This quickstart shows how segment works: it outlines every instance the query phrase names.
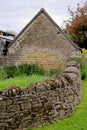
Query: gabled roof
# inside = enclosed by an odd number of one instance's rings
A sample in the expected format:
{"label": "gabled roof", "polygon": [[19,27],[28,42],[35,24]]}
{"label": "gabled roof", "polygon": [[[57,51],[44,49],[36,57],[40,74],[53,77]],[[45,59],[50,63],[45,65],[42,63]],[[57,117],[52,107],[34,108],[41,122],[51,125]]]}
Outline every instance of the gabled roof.
{"label": "gabled roof", "polygon": [[23,32],[27,29],[29,25],[31,25],[34,20],[42,13],[44,13],[47,17],[58,29],[66,38],[74,47],[80,50],[82,49],[76,45],[72,40],[68,38],[64,32],[62,30],[56,23],[49,15],[44,8],[41,8],[40,10],[33,18],[21,31],[15,38],[11,44],[9,44],[9,47],[20,37]]}

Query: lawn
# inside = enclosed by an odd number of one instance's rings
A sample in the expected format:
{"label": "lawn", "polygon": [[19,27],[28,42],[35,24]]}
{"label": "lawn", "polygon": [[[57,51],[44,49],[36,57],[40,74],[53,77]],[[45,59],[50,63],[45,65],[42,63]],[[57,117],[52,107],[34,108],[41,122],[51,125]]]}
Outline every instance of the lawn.
{"label": "lawn", "polygon": [[44,75],[38,75],[34,74],[29,76],[23,75],[12,78],[1,80],[0,81],[0,90],[1,90],[11,85],[15,85],[19,86],[23,88],[27,87],[27,85],[29,85],[31,83],[42,82],[47,79],[51,77],[50,76]]}
{"label": "lawn", "polygon": [[75,111],[75,112],[72,113],[71,116],[66,119],[64,119],[60,121],[59,121],[56,123],[45,126],[41,128],[32,128],[27,130],[87,130],[87,82],[85,79],[83,82],[82,80],[83,88],[82,86],[83,91],[82,89],[83,92],[82,99],[80,103],[77,107]]}

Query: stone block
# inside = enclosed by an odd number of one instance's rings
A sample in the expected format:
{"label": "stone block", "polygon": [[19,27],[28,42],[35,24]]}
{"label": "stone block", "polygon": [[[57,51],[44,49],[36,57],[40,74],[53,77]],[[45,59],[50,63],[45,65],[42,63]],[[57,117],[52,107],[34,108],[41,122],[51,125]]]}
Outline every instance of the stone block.
{"label": "stone block", "polygon": [[9,105],[11,106],[7,106],[7,112],[15,112],[20,110],[20,106],[18,105]]}
{"label": "stone block", "polygon": [[6,127],[8,127],[8,124],[6,123],[0,123],[0,130],[5,130]]}
{"label": "stone block", "polygon": [[9,105],[11,105],[13,102],[13,100],[9,100],[11,99],[4,101],[6,102],[6,106]]}
{"label": "stone block", "polygon": [[0,105],[0,113],[5,113],[6,111],[6,106],[4,105]]}
{"label": "stone block", "polygon": [[31,103],[27,102],[28,103],[21,103],[20,105],[22,110],[25,110],[23,109],[27,110],[26,109],[32,111],[31,110]]}

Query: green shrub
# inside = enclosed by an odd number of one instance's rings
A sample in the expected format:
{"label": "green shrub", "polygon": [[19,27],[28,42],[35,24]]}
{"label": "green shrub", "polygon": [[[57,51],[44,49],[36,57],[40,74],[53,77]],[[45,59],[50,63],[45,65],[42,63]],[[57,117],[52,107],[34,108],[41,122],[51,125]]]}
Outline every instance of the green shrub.
{"label": "green shrub", "polygon": [[[32,74],[36,74],[43,75],[44,73],[44,72],[43,68],[40,68],[36,66],[38,65],[29,64],[31,65],[25,64],[21,65],[17,66],[19,67],[13,66],[7,67],[1,70],[5,71],[3,73],[5,72],[5,73],[7,77],[7,78],[14,77],[20,75],[27,75],[27,76]],[[0,72],[2,73],[2,71]],[[2,75],[3,74],[1,74],[1,75]]]}
{"label": "green shrub", "polygon": [[7,78],[7,75],[4,69],[0,69],[0,80],[3,80]]}
{"label": "green shrub", "polygon": [[81,79],[84,80],[87,78],[87,65],[84,65],[81,69]]}
{"label": "green shrub", "polygon": [[7,78],[14,77],[16,76],[18,71],[17,68],[18,67],[12,66],[10,67],[8,67],[4,68],[5,73],[7,74]]}
{"label": "green shrub", "polygon": [[29,64],[25,64],[23,65],[19,65],[18,67],[18,71],[19,75],[23,74],[27,75],[36,74],[40,74],[40,75],[44,74],[44,70],[43,69],[36,66],[36,65],[31,64],[27,65]]}
{"label": "green shrub", "polygon": [[75,58],[70,58],[69,61],[72,60],[76,61],[80,63],[81,71],[81,79],[83,80],[87,78],[87,59],[85,58],[83,53],[79,56],[81,57]]}
{"label": "green shrub", "polygon": [[38,75],[44,75],[45,73],[43,68],[36,66],[37,67],[33,68],[33,73],[37,74]]}
{"label": "green shrub", "polygon": [[81,65],[80,63],[81,67],[81,79],[83,80],[87,78],[87,61],[83,54],[82,53],[81,61]]}
{"label": "green shrub", "polygon": [[28,65],[24,64],[25,65],[19,65],[18,68],[18,75],[26,74],[26,76],[29,70],[28,69]]}
{"label": "green shrub", "polygon": [[84,80],[86,79],[86,72],[85,71],[81,71],[81,79]]}

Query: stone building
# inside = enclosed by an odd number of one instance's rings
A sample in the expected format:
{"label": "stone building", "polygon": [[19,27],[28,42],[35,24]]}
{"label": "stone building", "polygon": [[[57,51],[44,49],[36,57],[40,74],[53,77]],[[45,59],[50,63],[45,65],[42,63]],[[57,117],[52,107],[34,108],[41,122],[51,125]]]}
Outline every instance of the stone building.
{"label": "stone building", "polygon": [[77,46],[69,39],[67,37],[63,31],[61,29],[49,15],[46,11],[42,8],[35,16],[24,28],[18,35],[10,45],[9,45],[7,57],[7,66],[12,65],[27,64],[37,64],[37,65],[42,67],[47,71],[54,69],[60,68],[61,69],[64,67],[66,62],[69,57],[74,56],[80,53],[80,48]]}

